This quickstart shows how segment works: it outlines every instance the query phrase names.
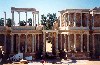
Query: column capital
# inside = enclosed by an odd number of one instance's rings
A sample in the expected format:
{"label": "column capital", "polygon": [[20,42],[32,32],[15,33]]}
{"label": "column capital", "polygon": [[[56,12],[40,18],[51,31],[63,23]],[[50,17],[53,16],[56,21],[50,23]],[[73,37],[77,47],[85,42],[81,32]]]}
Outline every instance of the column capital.
{"label": "column capital", "polygon": [[14,11],[11,11],[11,13],[14,13]]}
{"label": "column capital", "polygon": [[18,13],[19,14],[20,14],[19,10]]}
{"label": "column capital", "polygon": [[93,34],[91,35],[96,35],[94,34]]}
{"label": "column capital", "polygon": [[15,34],[10,34],[11,36]]}
{"label": "column capital", "polygon": [[28,13],[26,12],[25,12],[26,14]]}
{"label": "column capital", "polygon": [[21,34],[18,34],[18,36],[21,36]]}
{"label": "column capital", "polygon": [[26,34],[24,35],[29,35],[27,34]]}

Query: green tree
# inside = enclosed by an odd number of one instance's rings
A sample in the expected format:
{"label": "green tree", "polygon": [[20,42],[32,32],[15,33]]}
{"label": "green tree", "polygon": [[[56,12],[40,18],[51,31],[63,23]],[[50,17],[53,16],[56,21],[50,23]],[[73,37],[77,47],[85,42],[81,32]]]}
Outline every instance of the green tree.
{"label": "green tree", "polygon": [[7,20],[6,26],[7,25],[9,27],[11,27],[12,23],[11,24],[12,20],[9,18],[5,20]]}
{"label": "green tree", "polygon": [[26,22],[24,20],[22,21],[21,21],[18,23],[20,27],[21,26],[26,26]]}
{"label": "green tree", "polygon": [[43,15],[41,15],[41,24],[45,26],[45,29],[50,30],[48,29],[52,29],[53,24],[55,21],[56,19],[57,21],[56,13],[50,14],[49,12],[46,17],[43,13]]}
{"label": "green tree", "polygon": [[4,26],[4,18],[1,18],[0,21],[0,26]]}
{"label": "green tree", "polygon": [[32,19],[30,17],[28,20],[29,26],[32,26]]}

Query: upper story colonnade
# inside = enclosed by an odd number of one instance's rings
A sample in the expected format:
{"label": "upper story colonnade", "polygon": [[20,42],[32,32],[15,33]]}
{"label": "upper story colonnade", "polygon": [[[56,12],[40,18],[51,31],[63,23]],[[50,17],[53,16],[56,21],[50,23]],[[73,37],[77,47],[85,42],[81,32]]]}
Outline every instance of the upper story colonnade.
{"label": "upper story colonnade", "polygon": [[19,8],[11,7],[12,19],[12,23],[13,25],[11,26],[15,26],[14,22],[15,24],[14,17],[14,12],[18,12],[19,16],[19,23],[20,21],[20,12],[25,12],[26,14],[26,26],[27,24],[27,12],[32,12],[33,16],[33,19],[32,26],[35,26],[36,24],[36,19],[37,21],[36,17],[38,14],[38,22],[37,20],[39,26],[39,11],[35,11],[37,10],[34,8]]}

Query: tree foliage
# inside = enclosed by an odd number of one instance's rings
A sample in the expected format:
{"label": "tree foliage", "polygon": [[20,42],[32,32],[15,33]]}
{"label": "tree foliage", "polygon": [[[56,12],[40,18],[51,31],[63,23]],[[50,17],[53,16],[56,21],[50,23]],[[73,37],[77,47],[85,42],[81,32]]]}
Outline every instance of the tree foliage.
{"label": "tree foliage", "polygon": [[0,26],[4,26],[4,18],[1,18],[0,21]]}
{"label": "tree foliage", "polygon": [[19,22],[19,24],[18,22],[19,26],[26,26],[28,24],[30,26],[32,26],[32,19],[30,17],[27,22],[27,24],[25,20],[24,22],[24,20]]}
{"label": "tree foliage", "polygon": [[28,20],[29,26],[32,26],[32,19],[30,17]]}
{"label": "tree foliage", "polygon": [[41,14],[41,20],[42,18],[41,23],[41,24],[45,26],[45,29],[50,30],[48,29],[52,29],[53,24],[55,21],[56,19],[57,21],[56,13],[50,14],[49,12],[45,17],[44,13],[42,16]]}
{"label": "tree foliage", "polygon": [[12,23],[11,24],[12,20],[13,19],[8,18],[7,21],[6,25],[9,27],[11,27]]}
{"label": "tree foliage", "polygon": [[19,26],[26,26],[26,22],[24,20],[19,22]]}

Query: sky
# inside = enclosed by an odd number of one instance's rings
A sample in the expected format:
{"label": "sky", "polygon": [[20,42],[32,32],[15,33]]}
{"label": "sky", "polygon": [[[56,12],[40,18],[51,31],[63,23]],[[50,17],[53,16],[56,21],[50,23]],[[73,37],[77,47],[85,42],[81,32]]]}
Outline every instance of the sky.
{"label": "sky", "polygon": [[[4,16],[4,12],[8,13],[7,14],[7,18],[11,18],[11,7],[22,8],[34,8],[38,11],[39,11],[40,16],[39,16],[41,19],[41,15],[44,14],[46,15],[48,13],[57,13],[57,16],[59,16],[59,12],[57,12],[62,10],[69,9],[83,9],[81,8],[86,9],[91,9],[95,7],[100,7],[100,0],[0,0],[0,18],[3,18]],[[15,15],[15,19],[17,25],[18,22],[18,13],[16,12]],[[21,13],[21,20],[25,20],[25,13],[23,13],[25,12]],[[28,13],[28,18],[31,18],[32,17],[32,13]]]}

